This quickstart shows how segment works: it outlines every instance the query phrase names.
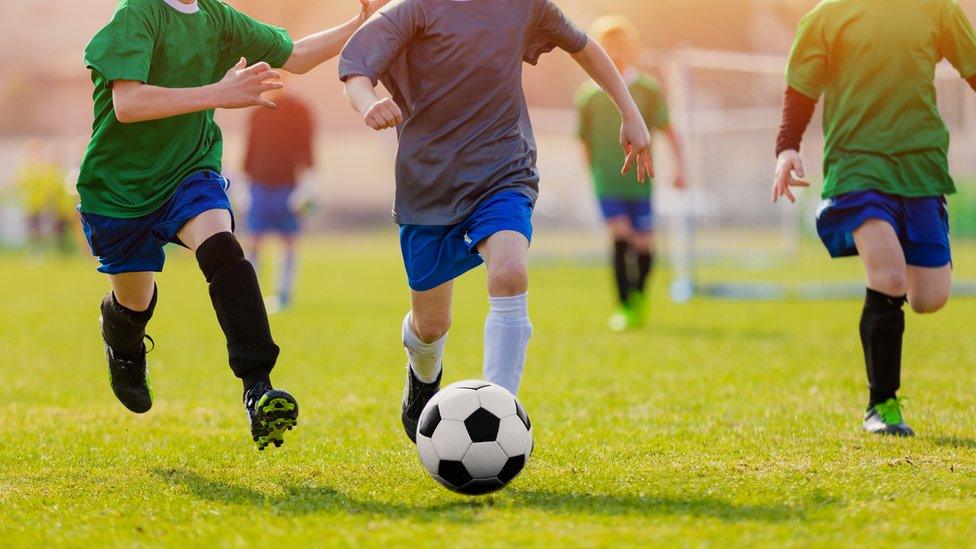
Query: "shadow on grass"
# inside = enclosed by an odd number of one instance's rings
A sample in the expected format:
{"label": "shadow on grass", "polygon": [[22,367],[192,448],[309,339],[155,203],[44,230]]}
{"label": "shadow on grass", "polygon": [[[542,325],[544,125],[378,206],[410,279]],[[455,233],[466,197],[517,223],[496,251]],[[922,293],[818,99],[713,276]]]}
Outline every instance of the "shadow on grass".
{"label": "shadow on grass", "polygon": [[958,449],[976,450],[976,439],[950,436],[938,436],[930,439],[935,445]]}
{"label": "shadow on grass", "polygon": [[491,496],[426,505],[384,501],[359,500],[327,487],[297,484],[280,486],[283,494],[272,495],[241,485],[206,478],[192,471],[184,469],[156,470],[157,475],[168,484],[185,488],[197,498],[223,504],[258,506],[279,514],[296,515],[317,513],[322,511],[424,521],[450,521],[454,523],[474,523],[481,519],[479,511],[496,507],[503,509],[533,509],[546,512],[586,515],[631,517],[676,516],[711,518],[728,522],[750,521],[777,522],[802,519],[811,511],[837,505],[838,501],[825,497],[815,497],[800,505],[754,504],[742,505],[710,497],[700,497],[690,494],[686,497],[591,494],[509,489],[499,498]]}
{"label": "shadow on grass", "polygon": [[838,500],[824,496],[815,496],[809,501],[796,505],[770,504],[739,504],[711,497],[701,497],[690,494],[686,497],[588,494],[537,491],[512,490],[511,494],[518,505],[553,512],[592,514],[608,516],[679,516],[717,519],[728,522],[751,521],[780,522],[805,518],[808,512],[838,505]]}
{"label": "shadow on grass", "polygon": [[279,485],[283,493],[279,495],[270,495],[243,485],[206,478],[190,470],[182,469],[157,469],[156,474],[168,484],[185,488],[197,498],[217,503],[236,505],[247,505],[266,508],[272,512],[284,515],[310,514],[325,511],[382,516],[389,518],[440,519],[448,518],[454,522],[473,522],[478,519],[474,511],[493,506],[495,502],[492,498],[456,501],[430,506],[414,505],[384,501],[364,501],[348,496],[328,487],[303,484]]}

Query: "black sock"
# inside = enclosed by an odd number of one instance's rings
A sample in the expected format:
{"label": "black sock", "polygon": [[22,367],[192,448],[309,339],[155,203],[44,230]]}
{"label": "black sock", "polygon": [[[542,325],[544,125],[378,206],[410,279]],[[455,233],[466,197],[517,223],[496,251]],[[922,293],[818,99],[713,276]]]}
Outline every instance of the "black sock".
{"label": "black sock", "polygon": [[631,250],[630,244],[625,240],[615,240],[613,247],[613,262],[614,274],[618,293],[618,297],[622,305],[626,305],[629,299],[629,295],[632,289],[630,278],[630,270],[628,258]]}
{"label": "black sock", "polygon": [[144,311],[138,312],[127,308],[118,303],[113,292],[109,292],[103,299],[101,304],[102,326],[103,337],[112,350],[116,357],[132,361],[140,361],[145,351],[144,339],[146,326],[152,317],[157,301],[158,290],[154,288],[154,293],[148,308]]}
{"label": "black sock", "polygon": [[895,397],[900,385],[902,344],[905,324],[903,307],[906,301],[906,296],[893,297],[868,288],[860,325],[860,332],[870,390],[869,407]]}
{"label": "black sock", "polygon": [[639,252],[637,257],[638,275],[637,283],[636,287],[643,293],[645,292],[649,278],[654,266],[654,254],[650,251],[645,252]]}
{"label": "black sock", "polygon": [[242,379],[246,390],[260,382],[270,385],[269,377],[279,354],[279,348],[273,340],[265,307],[254,268],[245,258],[244,252],[233,233],[225,232],[213,236],[200,245],[196,252],[198,263],[210,285],[209,289],[216,316],[227,340],[230,367],[238,378]]}

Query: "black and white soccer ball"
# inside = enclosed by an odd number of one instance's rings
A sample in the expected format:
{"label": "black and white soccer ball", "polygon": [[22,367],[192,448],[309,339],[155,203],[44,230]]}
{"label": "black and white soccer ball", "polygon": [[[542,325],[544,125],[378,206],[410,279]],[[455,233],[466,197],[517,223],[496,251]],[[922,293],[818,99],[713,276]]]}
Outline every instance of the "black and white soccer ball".
{"label": "black and white soccer ball", "polygon": [[500,386],[489,382],[473,380],[453,384],[443,389],[432,398],[420,415],[417,437],[417,445],[421,460],[427,470],[436,480],[449,489],[465,495],[481,495],[499,490],[512,481],[525,467],[533,450],[532,426],[525,410],[514,395]]}

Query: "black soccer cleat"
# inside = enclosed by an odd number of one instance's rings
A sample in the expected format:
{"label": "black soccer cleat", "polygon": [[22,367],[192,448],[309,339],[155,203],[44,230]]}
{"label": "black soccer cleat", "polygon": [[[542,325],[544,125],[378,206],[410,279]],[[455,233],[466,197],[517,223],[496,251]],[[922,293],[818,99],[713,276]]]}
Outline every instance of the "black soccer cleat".
{"label": "black soccer cleat", "polygon": [[420,415],[431,398],[439,392],[443,371],[439,373],[435,381],[428,384],[419,380],[411,367],[407,365],[408,374],[402,404],[402,413],[401,418],[404,429],[410,440],[416,444],[416,437]]}
{"label": "black soccer cleat", "polygon": [[259,383],[244,393],[244,406],[250,423],[252,438],[260,450],[264,450],[270,443],[279,448],[284,442],[284,432],[292,429],[298,425],[298,403],[292,395],[282,390],[276,390],[264,383]]}
{"label": "black soccer cleat", "polygon": [[911,437],[915,435],[913,429],[904,422],[901,407],[901,403],[904,399],[891,398],[885,402],[873,405],[867,410],[863,424],[864,430],[870,433],[903,437]]}
{"label": "black soccer cleat", "polygon": [[[148,362],[146,356],[153,347],[147,348],[144,342],[138,358],[122,357],[117,355],[111,346],[105,340],[104,348],[110,376],[111,387],[116,397],[126,408],[135,413],[140,414],[148,412],[151,408],[153,403],[153,391],[148,375]],[[154,347],[153,339],[147,335],[145,339]]]}

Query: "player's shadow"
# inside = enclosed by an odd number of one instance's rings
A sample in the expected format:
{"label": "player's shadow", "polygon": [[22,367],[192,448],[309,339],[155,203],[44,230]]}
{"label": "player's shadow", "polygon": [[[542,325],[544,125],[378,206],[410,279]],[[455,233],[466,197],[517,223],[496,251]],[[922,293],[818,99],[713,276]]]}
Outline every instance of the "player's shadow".
{"label": "player's shadow", "polygon": [[296,483],[279,486],[281,494],[272,495],[238,484],[207,478],[189,469],[156,469],[156,473],[166,484],[184,488],[199,499],[222,504],[256,506],[273,513],[292,516],[316,513],[324,511],[381,516],[391,518],[410,518],[416,520],[450,520],[457,523],[477,522],[478,518],[477,511],[482,508],[491,506],[494,502],[487,499],[451,501],[436,505],[416,505],[386,501],[359,500],[328,487]]}
{"label": "player's shadow", "polygon": [[556,513],[580,513],[613,516],[677,516],[704,517],[731,522],[746,521],[780,522],[804,518],[809,511],[835,505],[836,501],[823,496],[796,505],[739,504],[711,497],[703,497],[690,494],[679,497],[669,496],[606,495],[510,489],[497,499],[491,496],[474,499],[446,501],[435,505],[413,504],[399,502],[360,500],[327,487],[302,484],[280,485],[280,494],[272,495],[239,484],[206,478],[188,469],[159,469],[156,474],[168,484],[185,489],[199,499],[222,504],[256,506],[273,513],[291,516],[327,512],[371,515],[397,519],[404,518],[425,521],[450,521],[456,523],[475,523],[483,518],[482,510],[498,505],[503,508],[527,508]]}
{"label": "player's shadow", "polygon": [[810,511],[838,505],[839,500],[821,495],[816,495],[809,500],[795,505],[777,504],[740,504],[708,496],[699,496],[691,493],[679,496],[648,496],[571,493],[512,489],[511,494],[517,503],[535,509],[560,513],[580,513],[613,516],[665,516],[702,517],[731,522],[748,521],[779,522],[804,519]]}

